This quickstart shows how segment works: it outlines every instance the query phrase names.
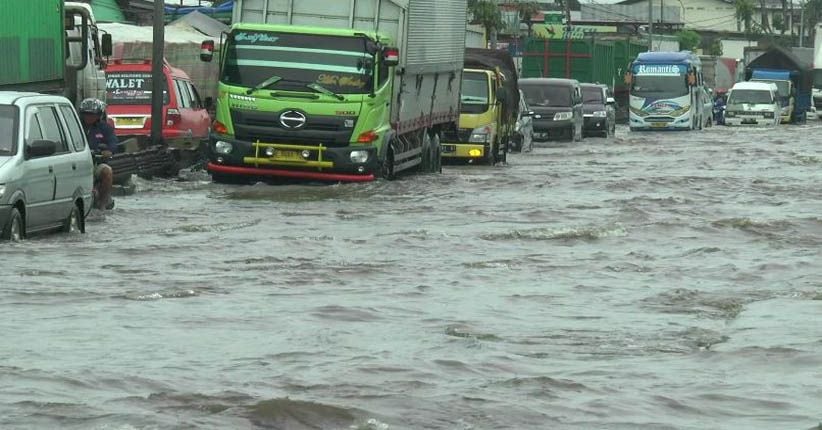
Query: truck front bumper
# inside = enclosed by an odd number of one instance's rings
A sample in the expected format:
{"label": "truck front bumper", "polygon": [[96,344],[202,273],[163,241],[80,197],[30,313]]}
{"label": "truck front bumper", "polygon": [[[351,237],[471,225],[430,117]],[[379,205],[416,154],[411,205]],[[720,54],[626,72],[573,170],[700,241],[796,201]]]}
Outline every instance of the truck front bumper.
{"label": "truck front bumper", "polygon": [[442,143],[441,145],[442,157],[450,159],[482,159],[485,155],[487,151],[487,144],[479,143]]}
{"label": "truck front bumper", "polygon": [[380,167],[378,148],[374,146],[366,146],[326,147],[322,145],[307,145],[260,142],[250,142],[229,138],[225,136],[212,136],[209,140],[207,151],[209,162],[206,169],[211,173],[264,179],[273,177],[338,182],[367,182],[375,179]]}

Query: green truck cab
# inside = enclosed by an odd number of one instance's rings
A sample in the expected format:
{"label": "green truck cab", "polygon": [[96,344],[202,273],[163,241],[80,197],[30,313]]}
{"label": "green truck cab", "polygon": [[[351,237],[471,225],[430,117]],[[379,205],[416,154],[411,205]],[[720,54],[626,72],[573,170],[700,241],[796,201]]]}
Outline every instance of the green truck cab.
{"label": "green truck cab", "polygon": [[[222,45],[215,119],[207,151],[209,160],[207,168],[216,182],[242,183],[254,180],[293,179],[338,182],[365,182],[380,177],[391,178],[400,171],[440,171],[440,129],[458,120],[459,94],[463,47],[433,34],[433,26],[445,24],[447,32],[464,40],[465,26],[465,4],[460,0],[445,0],[432,4],[427,0],[411,0],[404,6],[376,3],[377,10],[329,7],[326,2],[309,0],[284,6],[276,0],[268,0],[269,18],[261,19],[244,1],[235,6],[235,22]],[[208,51],[202,59],[210,60]]]}
{"label": "green truck cab", "polygon": [[519,93],[513,60],[507,52],[473,48],[468,48],[466,52],[461,89],[461,104],[458,128],[448,130],[444,136],[442,146],[443,159],[454,161],[462,160],[471,163],[493,164],[506,161],[510,141],[513,137],[519,109]]}

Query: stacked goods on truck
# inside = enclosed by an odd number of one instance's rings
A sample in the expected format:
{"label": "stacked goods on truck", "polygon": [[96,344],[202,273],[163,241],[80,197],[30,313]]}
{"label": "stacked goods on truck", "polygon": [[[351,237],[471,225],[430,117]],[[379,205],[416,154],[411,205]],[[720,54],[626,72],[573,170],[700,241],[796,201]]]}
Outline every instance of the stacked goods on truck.
{"label": "stacked goods on truck", "polygon": [[745,74],[745,79],[749,81],[758,81],[776,84],[781,107],[782,122],[801,123],[805,122],[807,113],[811,109],[813,83],[812,62],[807,60],[807,52],[803,49],[793,53],[791,49],[774,46],[760,50],[745,50],[746,61]]}
{"label": "stacked goods on truck", "polygon": [[461,88],[461,108],[458,126],[447,130],[443,138],[443,157],[451,159],[462,159],[470,161],[484,161],[487,165],[506,160],[510,141],[512,139],[519,112],[520,95],[517,83],[517,71],[512,57],[507,51],[472,48],[466,48],[464,67]]}
{"label": "stacked goods on truck", "polygon": [[223,44],[216,115],[208,148],[208,170],[216,182],[237,182],[273,178],[310,179],[324,181],[369,181],[379,177],[391,178],[400,171],[439,171],[441,157],[440,138],[442,131],[459,120],[459,85],[462,74],[466,27],[466,4],[464,0],[348,0],[344,1],[308,0],[285,2],[280,0],[242,1],[235,2],[233,24]]}
{"label": "stacked goods on truck", "polygon": [[706,88],[712,89],[714,93],[720,93],[728,91],[737,82],[741,80],[743,74],[742,69],[739,65],[740,61],[734,58],[727,58],[714,56],[702,55],[700,57],[703,73]]}

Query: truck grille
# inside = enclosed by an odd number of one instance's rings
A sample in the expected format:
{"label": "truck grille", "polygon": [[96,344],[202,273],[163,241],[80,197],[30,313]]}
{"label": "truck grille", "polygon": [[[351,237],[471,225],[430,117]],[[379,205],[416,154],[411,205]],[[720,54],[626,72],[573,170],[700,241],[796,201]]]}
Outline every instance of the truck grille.
{"label": "truck grille", "polygon": [[446,142],[463,143],[467,143],[469,140],[472,133],[472,129],[468,128],[462,128],[458,129],[454,128],[448,128],[443,131],[442,141]]}
{"label": "truck grille", "polygon": [[283,126],[280,121],[280,116],[284,111],[274,113],[238,110],[234,109],[230,112],[236,136],[239,140],[289,144],[314,145],[321,144],[330,147],[343,147],[349,145],[356,122],[356,117],[328,116],[313,115],[305,114],[306,121],[304,126],[298,129],[290,129]]}

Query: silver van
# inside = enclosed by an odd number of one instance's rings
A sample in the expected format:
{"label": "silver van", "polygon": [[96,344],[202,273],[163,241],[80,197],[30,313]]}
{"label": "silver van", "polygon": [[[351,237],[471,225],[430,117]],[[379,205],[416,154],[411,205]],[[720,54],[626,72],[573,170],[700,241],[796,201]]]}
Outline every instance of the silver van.
{"label": "silver van", "polygon": [[94,164],[79,118],[72,104],[64,97],[32,93],[0,92],[0,238],[17,241],[24,239],[29,234],[53,230],[84,232],[85,216],[92,206],[93,174]]}

